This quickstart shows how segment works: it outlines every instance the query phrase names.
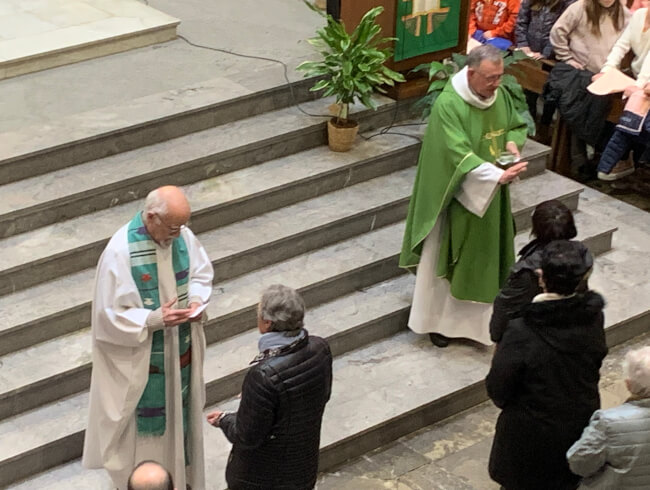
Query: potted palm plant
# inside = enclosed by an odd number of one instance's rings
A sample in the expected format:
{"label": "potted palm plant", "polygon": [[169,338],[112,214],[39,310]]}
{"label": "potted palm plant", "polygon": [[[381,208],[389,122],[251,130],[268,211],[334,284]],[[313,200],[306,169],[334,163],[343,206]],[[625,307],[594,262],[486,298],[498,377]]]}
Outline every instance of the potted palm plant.
{"label": "potted palm plant", "polygon": [[319,51],[323,59],[319,61],[307,61],[300,64],[296,69],[304,72],[305,76],[320,77],[310,91],[322,91],[322,97],[335,96],[339,113],[328,122],[328,144],[332,151],[347,151],[351,148],[358,131],[359,126],[357,122],[349,118],[349,105],[358,101],[367,108],[376,109],[376,104],[371,96],[374,90],[384,93],[383,85],[393,86],[395,82],[403,82],[405,77],[383,65],[392,54],[389,42],[395,38],[378,38],[381,28],[374,20],[383,12],[383,7],[376,7],[368,11],[363,17],[352,33],[348,34],[343,23],[314,8],[311,4],[307,3],[310,8],[326,18],[326,25],[317,30],[317,36],[307,41]]}

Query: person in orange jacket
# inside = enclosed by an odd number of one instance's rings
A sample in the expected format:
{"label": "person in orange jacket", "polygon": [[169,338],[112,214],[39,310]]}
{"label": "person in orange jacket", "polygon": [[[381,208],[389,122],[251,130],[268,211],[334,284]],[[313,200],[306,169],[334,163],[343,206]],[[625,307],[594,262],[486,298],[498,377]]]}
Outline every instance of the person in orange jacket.
{"label": "person in orange jacket", "polygon": [[514,31],[520,4],[520,0],[472,0],[470,11],[469,30],[468,32],[470,37],[484,44],[491,44],[500,49],[505,50],[509,48],[513,43],[514,39]]}

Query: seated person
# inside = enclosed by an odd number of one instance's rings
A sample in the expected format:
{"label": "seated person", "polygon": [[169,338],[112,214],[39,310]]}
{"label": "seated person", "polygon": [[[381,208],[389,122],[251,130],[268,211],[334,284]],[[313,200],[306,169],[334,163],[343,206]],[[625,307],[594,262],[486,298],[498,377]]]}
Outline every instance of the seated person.
{"label": "seated person", "polygon": [[470,37],[484,44],[490,44],[500,49],[506,50],[513,44],[514,38],[514,30],[519,8],[519,0],[472,0],[470,8],[469,30],[468,32]]}
{"label": "seated person", "polygon": [[[516,22],[515,29],[515,47],[534,59],[551,59],[553,55],[553,47],[550,41],[550,30],[564,11],[574,0],[522,0]],[[536,139],[546,145],[550,142],[549,130],[555,108],[552,104],[545,104],[543,113],[537,129]],[[531,115],[535,121],[537,117],[537,106],[538,94],[528,90],[524,90]]]}
{"label": "seated person", "polygon": [[[593,74],[598,73],[604,65],[612,48],[628,23],[630,14],[627,8],[623,6],[619,0],[577,0],[564,11],[551,30],[550,37],[556,59],[581,71],[580,76],[585,88],[575,92],[575,100],[566,103],[567,107],[574,108],[580,104],[580,113],[585,115],[572,123],[565,118],[572,132],[571,149],[571,160],[586,176],[595,177],[595,167],[588,166],[586,144],[597,146],[599,141],[606,141],[610,134],[603,136],[606,115],[609,110],[609,101],[599,102],[600,96],[586,97],[584,92]],[[565,69],[558,63],[553,71]],[[585,100],[595,105],[584,108]],[[560,106],[560,115],[565,116]],[[570,92],[565,87],[565,94]]]}
{"label": "seated person", "polygon": [[[520,317],[524,308],[531,303],[534,297],[543,292],[539,282],[537,272],[540,268],[542,255],[545,245],[555,240],[569,240],[575,238],[577,233],[572,213],[564,204],[556,200],[551,200],[540,203],[535,209],[532,216],[532,234],[534,239],[519,251],[520,258],[512,268],[507,280],[494,302],[493,311],[490,322],[490,336],[492,341],[499,343],[510,320]],[[594,261],[588,250],[582,245],[586,264],[590,269]],[[579,289],[585,290],[587,286],[586,279]]]}
{"label": "seated person", "polygon": [[569,466],[573,472],[584,477],[580,489],[614,489],[618,490],[650,488],[650,410],[650,347],[644,347],[626,353],[623,365],[626,385],[631,395],[629,399],[620,406],[605,410],[599,410],[594,413],[589,424],[578,441],[567,452]]}
{"label": "seated person", "polygon": [[604,299],[595,292],[576,293],[577,289],[589,271],[589,262],[585,259],[584,248],[576,241],[555,241],[547,245],[542,254],[540,280],[544,293],[538,295],[524,308],[523,315],[510,323],[496,349],[486,383],[488,395],[502,411],[499,416],[489,462],[490,477],[508,490],[574,490],[580,479],[570,471],[565,453],[579,437],[594,411],[601,407],[598,387],[600,366],[607,352],[603,322]]}
{"label": "seated person", "polygon": [[[605,64],[598,74],[594,75],[594,80],[609,70],[616,68],[620,68],[622,60],[631,51],[634,55],[630,68],[633,75],[636,79],[636,83],[625,90],[624,96],[629,97],[633,92],[642,90],[650,80],[650,59],[647,55],[650,50],[650,11],[647,7],[647,1],[644,0],[644,8],[635,11],[631,18],[629,23],[611,50]],[[600,165],[598,169],[600,179],[609,181],[618,180],[634,172],[634,162],[629,158],[619,159],[609,166],[609,161]],[[639,159],[643,150],[641,146],[635,153],[635,160]],[[629,143],[624,146],[629,147]]]}
{"label": "seated person", "polygon": [[[635,172],[635,163],[638,162],[650,142],[650,118],[648,112],[650,108],[650,83],[647,83],[642,91],[634,91],[630,96],[617,126],[601,156],[598,166],[598,179],[606,181],[614,181],[625,177]],[[633,150],[634,159],[630,158],[630,150]]]}

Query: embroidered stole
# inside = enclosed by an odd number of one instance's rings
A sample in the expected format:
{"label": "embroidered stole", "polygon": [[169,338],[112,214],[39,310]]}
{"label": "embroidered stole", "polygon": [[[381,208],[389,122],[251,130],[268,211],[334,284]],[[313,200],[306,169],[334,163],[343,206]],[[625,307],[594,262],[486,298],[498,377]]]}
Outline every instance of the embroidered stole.
{"label": "embroidered stole", "polygon": [[[165,407],[166,395],[164,341],[164,330],[158,330],[153,333],[148,380],[136,410],[137,430],[138,434],[146,436],[163,436],[166,428],[166,412]],[[131,272],[145,308],[155,310],[161,306],[155,244],[147,232],[139,212],[129,224],[127,232],[130,258]],[[178,325],[179,354],[181,369],[182,413],[184,438],[187,439],[189,416],[191,361],[191,327],[189,322]],[[189,258],[186,243],[180,235],[172,242],[172,259],[179,308],[186,308],[188,299],[189,267]]]}

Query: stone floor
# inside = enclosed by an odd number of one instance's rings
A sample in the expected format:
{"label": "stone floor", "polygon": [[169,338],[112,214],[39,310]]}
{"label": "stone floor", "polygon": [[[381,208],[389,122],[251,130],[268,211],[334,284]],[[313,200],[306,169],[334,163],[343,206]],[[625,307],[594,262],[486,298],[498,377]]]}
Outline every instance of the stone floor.
{"label": "stone floor", "polygon": [[[498,489],[499,485],[490,480],[486,470],[493,436],[494,427],[499,411],[490,401],[444,421],[422,429],[320,476],[317,486],[317,490],[483,490]],[[613,407],[623,402],[628,397],[622,379],[621,360],[628,350],[650,344],[650,333],[612,349],[602,366],[600,389],[603,408]]]}
{"label": "stone floor", "polygon": [[646,165],[638,169],[635,173],[618,181],[609,182],[598,180],[593,180],[586,182],[588,186],[646,211],[650,211],[650,166]]}

